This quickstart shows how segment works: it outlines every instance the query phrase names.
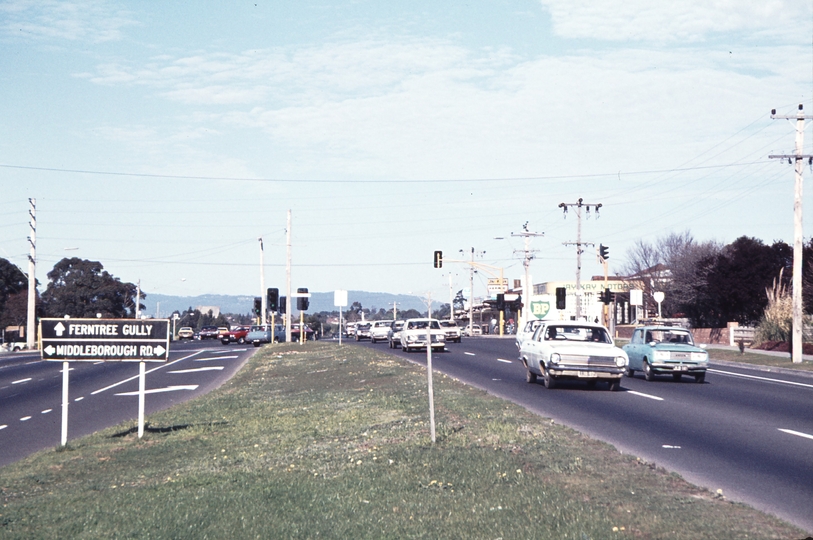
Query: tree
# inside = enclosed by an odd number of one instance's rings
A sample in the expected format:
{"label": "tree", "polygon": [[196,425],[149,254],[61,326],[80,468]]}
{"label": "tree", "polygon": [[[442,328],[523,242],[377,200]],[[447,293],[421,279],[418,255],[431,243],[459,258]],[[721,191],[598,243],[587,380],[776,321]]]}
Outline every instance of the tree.
{"label": "tree", "polygon": [[[65,315],[80,318],[94,318],[98,312],[104,317],[113,318],[129,318],[135,315],[136,286],[131,283],[124,283],[104,270],[101,262],[70,258],[63,258],[47,275],[50,281],[42,297],[46,317],[61,317]],[[147,296],[142,293],[141,299]]]}
{"label": "tree", "polygon": [[[23,324],[27,317],[27,296],[28,280],[26,275],[15,265],[6,259],[0,258],[0,327],[4,328],[9,325],[16,325]],[[19,307],[19,294],[26,301],[23,308],[22,315],[22,319],[20,319]]]}

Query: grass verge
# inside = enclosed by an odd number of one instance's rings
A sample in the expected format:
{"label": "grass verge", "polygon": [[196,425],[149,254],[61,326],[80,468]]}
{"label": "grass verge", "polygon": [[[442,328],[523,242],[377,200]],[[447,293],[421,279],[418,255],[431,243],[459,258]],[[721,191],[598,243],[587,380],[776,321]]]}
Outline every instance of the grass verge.
{"label": "grass verge", "polygon": [[216,392],[148,418],[151,428],[140,441],[132,433],[132,425],[119,426],[73,442],[64,450],[42,452],[0,470],[0,537],[5,538],[592,538],[804,538],[804,533],[780,520],[691,485],[674,475],[499,399],[438,374],[434,377],[438,442],[432,446],[429,439],[425,370],[373,349],[312,342],[303,347],[285,344],[263,347],[238,375]]}
{"label": "grass verge", "polygon": [[719,349],[711,347],[708,350],[711,361],[720,360],[770,367],[776,367],[806,371],[813,371],[813,362],[807,360],[794,364],[789,355],[777,356],[763,354],[751,352],[747,348],[744,353],[734,350]]}

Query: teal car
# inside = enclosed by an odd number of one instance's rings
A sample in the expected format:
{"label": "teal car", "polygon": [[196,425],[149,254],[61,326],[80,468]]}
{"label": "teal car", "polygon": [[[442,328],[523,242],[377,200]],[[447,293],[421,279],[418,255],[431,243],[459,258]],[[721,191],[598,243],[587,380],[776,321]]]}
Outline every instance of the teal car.
{"label": "teal car", "polygon": [[687,328],[660,326],[646,326],[635,329],[629,344],[622,346],[629,359],[626,375],[633,378],[636,371],[642,371],[647,381],[653,381],[657,375],[671,375],[674,380],[679,381],[683,375],[691,376],[699,383],[703,384],[708,364],[708,353],[704,347],[696,345],[690,332]]}

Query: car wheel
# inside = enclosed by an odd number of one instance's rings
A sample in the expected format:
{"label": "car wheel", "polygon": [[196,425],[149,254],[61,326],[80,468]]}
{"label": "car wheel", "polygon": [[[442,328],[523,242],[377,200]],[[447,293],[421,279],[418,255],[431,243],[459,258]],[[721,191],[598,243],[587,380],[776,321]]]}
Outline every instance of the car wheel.
{"label": "car wheel", "polygon": [[627,368],[625,373],[627,377],[634,378],[635,374],[635,370],[630,368]]}
{"label": "car wheel", "polygon": [[682,377],[682,374],[680,373],[672,373],[672,377],[674,381],[680,381]]}
{"label": "car wheel", "polygon": [[229,340],[221,340],[221,342],[223,345],[227,345],[229,344]]}
{"label": "car wheel", "polygon": [[537,375],[529,370],[527,371],[526,372],[526,382],[529,383],[535,383],[537,380]]}
{"label": "car wheel", "polygon": [[619,390],[621,385],[620,382],[620,378],[618,379],[613,379],[609,381],[609,390],[614,392]]}
{"label": "car wheel", "polygon": [[244,344],[245,342],[245,338],[241,337],[237,340],[238,345],[239,344]]}
{"label": "car wheel", "polygon": [[260,343],[258,342],[253,342],[254,347],[259,347],[260,345]]}
{"label": "car wheel", "polygon": [[543,371],[543,378],[544,386],[549,389],[554,389],[556,386],[557,380],[552,376],[546,367]]}
{"label": "car wheel", "polygon": [[655,376],[653,371],[651,367],[646,359],[644,359],[643,364],[643,370],[645,377],[646,381],[653,381]]}
{"label": "car wheel", "polygon": [[695,382],[700,384],[704,383],[705,377],[705,373],[703,373],[695,375]]}

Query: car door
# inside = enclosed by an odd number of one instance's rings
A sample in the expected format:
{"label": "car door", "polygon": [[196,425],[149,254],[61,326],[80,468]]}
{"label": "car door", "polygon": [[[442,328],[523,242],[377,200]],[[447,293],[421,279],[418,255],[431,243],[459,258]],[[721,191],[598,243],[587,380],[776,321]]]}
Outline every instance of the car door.
{"label": "car door", "polygon": [[635,370],[642,370],[642,350],[644,330],[645,329],[641,328],[635,330],[629,344],[624,349],[627,353],[629,360],[628,368]]}

